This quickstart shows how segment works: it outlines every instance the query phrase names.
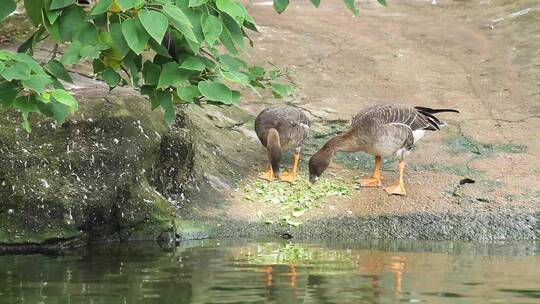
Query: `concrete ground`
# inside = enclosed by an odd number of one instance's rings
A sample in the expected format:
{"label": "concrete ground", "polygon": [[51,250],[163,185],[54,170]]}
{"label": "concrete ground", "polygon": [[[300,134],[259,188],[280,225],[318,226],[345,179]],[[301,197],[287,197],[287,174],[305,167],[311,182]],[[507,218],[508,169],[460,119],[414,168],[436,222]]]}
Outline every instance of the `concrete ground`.
{"label": "concrete ground", "polygon": [[[314,125],[311,131],[324,135],[344,128],[356,112],[369,105],[392,102],[438,108],[456,108],[461,114],[445,113],[438,115],[449,124],[442,132],[431,132],[424,137],[408,159],[406,170],[407,197],[389,196],[380,188],[355,188],[350,197],[334,199],[306,213],[305,218],[353,217],[389,214],[394,215],[418,213],[466,213],[472,210],[483,212],[540,212],[540,137],[536,134],[540,127],[540,28],[534,25],[540,23],[540,3],[532,1],[437,1],[436,5],[426,1],[389,1],[389,7],[383,7],[372,1],[359,3],[360,16],[354,19],[339,0],[323,0],[319,9],[313,8],[309,1],[293,1],[284,14],[277,15],[267,1],[256,1],[246,4],[262,32],[251,35],[255,45],[246,56],[250,62],[259,64],[270,61],[289,70],[292,79],[298,86],[295,95],[284,102],[305,109]],[[359,154],[340,157],[334,162],[327,177],[338,176],[350,181],[370,174],[373,162],[369,156]],[[231,218],[257,221],[257,214],[273,212],[275,207],[243,202],[241,188],[226,213]],[[255,116],[264,107],[282,102],[250,95],[241,105]],[[395,161],[387,160],[383,167],[386,186],[396,181]],[[305,152],[301,164],[303,178],[307,178],[307,160],[311,153]],[[259,170],[266,164],[262,147],[261,154],[256,157]],[[307,142],[313,152],[325,142]],[[464,178],[473,179],[474,183],[459,185]]]}

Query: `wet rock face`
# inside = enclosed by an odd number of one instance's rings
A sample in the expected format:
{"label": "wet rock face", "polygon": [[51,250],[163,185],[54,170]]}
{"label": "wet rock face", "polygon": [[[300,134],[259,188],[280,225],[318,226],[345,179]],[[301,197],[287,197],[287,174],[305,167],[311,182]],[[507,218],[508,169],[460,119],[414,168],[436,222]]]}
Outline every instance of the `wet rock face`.
{"label": "wet rock face", "polygon": [[[27,134],[20,127],[19,113],[4,113],[0,119],[0,243],[40,242],[52,238],[67,238],[84,235],[93,239],[112,238],[124,239],[149,237],[168,228],[174,215],[174,206],[162,194],[181,194],[182,189],[177,181],[187,180],[191,167],[189,137],[170,136],[159,111],[151,111],[146,100],[131,96],[113,96],[106,101],[100,98],[80,100],[81,110],[61,127],[36,115],[33,122],[33,133]],[[179,160],[184,165],[180,166],[169,159]]]}

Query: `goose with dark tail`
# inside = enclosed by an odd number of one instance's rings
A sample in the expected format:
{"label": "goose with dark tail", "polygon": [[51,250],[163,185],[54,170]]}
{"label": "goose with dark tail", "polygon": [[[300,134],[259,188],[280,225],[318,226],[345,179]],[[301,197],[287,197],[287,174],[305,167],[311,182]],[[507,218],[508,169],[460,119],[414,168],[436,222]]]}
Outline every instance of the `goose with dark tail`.
{"label": "goose with dark tail", "polygon": [[[269,161],[269,168],[267,172],[260,176],[260,178],[272,181],[276,178],[286,181],[293,182],[296,178],[297,170],[301,147],[308,134],[309,128],[309,121],[306,115],[300,109],[291,107],[285,108],[268,108],[263,110],[257,117],[255,121],[255,131],[262,145],[266,148]],[[289,173],[280,174],[280,165],[282,157],[282,152],[290,148],[295,148],[293,167]]]}
{"label": "goose with dark tail", "polygon": [[316,153],[312,156],[309,162],[310,181],[314,182],[328,167],[332,158],[336,152],[354,152],[361,151],[375,156],[375,170],[370,178],[357,180],[360,185],[366,187],[382,187],[381,165],[382,157],[397,156],[399,173],[398,182],[394,185],[383,188],[389,194],[406,195],[403,178],[405,164],[404,159],[415,143],[423,137],[427,131],[437,131],[445,123],[435,116],[436,113],[447,112],[460,112],[453,109],[434,109],[420,106],[414,107],[397,104],[375,105],[360,111],[353,119],[350,127],[344,132],[332,138]]}

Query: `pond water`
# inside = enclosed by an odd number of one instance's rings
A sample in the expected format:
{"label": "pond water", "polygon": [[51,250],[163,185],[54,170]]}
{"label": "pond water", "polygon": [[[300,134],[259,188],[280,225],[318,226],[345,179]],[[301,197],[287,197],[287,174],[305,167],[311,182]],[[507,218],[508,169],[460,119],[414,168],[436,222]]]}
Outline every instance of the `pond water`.
{"label": "pond water", "polygon": [[163,249],[152,243],[140,243],[101,245],[59,255],[0,255],[0,303],[246,303],[509,303],[540,303],[540,245],[535,243],[482,245],[465,243],[399,242],[381,241],[342,243],[257,242],[242,240],[205,240],[185,243],[173,249]]}

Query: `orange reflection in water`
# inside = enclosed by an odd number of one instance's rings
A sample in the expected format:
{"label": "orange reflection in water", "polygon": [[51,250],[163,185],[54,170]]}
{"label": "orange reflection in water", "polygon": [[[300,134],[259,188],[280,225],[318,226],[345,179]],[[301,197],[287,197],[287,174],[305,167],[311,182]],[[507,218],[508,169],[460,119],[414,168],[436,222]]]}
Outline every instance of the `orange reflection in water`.
{"label": "orange reflection in water", "polygon": [[402,293],[403,275],[405,268],[406,261],[404,257],[400,256],[391,256],[389,261],[380,256],[370,255],[365,255],[367,256],[360,257],[361,263],[358,268],[361,273],[362,274],[371,276],[372,280],[372,286],[376,295],[379,295],[380,281],[380,276],[385,272],[390,272],[393,274],[394,282],[394,294],[396,298],[400,297]]}

